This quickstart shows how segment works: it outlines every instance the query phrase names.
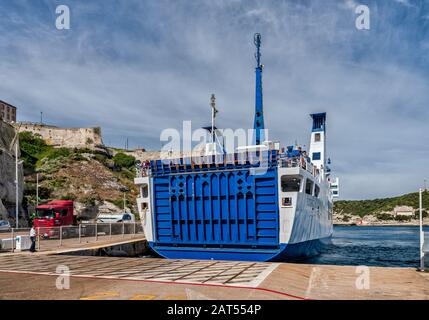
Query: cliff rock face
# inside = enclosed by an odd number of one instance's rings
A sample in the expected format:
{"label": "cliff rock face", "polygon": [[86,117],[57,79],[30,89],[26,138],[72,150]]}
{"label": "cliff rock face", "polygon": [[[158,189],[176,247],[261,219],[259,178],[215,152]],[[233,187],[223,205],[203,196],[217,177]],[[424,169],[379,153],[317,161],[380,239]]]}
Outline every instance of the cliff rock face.
{"label": "cliff rock face", "polygon": [[[16,132],[12,126],[0,120],[0,219],[8,219],[9,217],[13,219],[15,212],[15,204],[16,200],[15,189],[15,147],[18,142],[15,138]],[[19,165],[18,178],[20,188],[18,197],[20,214],[22,215],[23,183],[23,170],[22,165]]]}

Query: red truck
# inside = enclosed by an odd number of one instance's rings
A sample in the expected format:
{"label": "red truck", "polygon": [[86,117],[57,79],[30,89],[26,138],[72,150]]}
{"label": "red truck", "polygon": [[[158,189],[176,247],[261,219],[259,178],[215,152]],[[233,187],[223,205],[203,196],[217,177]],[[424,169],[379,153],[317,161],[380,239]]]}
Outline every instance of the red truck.
{"label": "red truck", "polygon": [[[33,221],[33,225],[36,229],[40,227],[40,234],[46,238],[50,238],[59,236],[60,228],[58,227],[65,226],[73,226],[77,225],[76,216],[74,212],[74,205],[73,201],[67,200],[55,200],[48,203],[44,205],[40,205],[36,207],[36,213],[35,217]],[[63,231],[65,233],[74,232],[73,228],[64,228]]]}

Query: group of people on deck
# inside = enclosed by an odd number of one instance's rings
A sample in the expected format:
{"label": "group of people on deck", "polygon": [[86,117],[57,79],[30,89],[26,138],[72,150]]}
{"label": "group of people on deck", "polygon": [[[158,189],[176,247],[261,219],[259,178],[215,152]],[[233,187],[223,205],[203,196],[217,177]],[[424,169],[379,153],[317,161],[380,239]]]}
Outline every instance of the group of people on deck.
{"label": "group of people on deck", "polygon": [[310,164],[311,160],[306,151],[301,149],[303,148],[299,146],[295,148],[293,147],[295,146],[288,146],[286,152],[283,147],[282,152],[291,163],[296,163],[294,162],[302,161],[302,165],[305,166],[307,161]]}
{"label": "group of people on deck", "polygon": [[136,168],[138,176],[147,176],[149,172],[150,166],[150,162],[151,161],[147,160],[143,162],[139,161],[136,162]]}

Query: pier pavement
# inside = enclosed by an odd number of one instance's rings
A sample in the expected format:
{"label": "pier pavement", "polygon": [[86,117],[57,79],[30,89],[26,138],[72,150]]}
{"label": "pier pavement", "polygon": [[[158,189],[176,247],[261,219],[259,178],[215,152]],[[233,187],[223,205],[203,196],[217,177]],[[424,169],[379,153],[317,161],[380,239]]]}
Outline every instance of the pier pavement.
{"label": "pier pavement", "polygon": [[429,300],[429,273],[419,272],[411,268],[360,267],[285,263],[269,263],[222,261],[184,260],[172,260],[153,258],[126,258],[50,255],[14,255],[12,256],[0,256],[0,299],[50,299],[103,300],[110,299],[133,300],[202,300],[211,299],[234,300],[239,299],[250,300],[273,299],[301,300],[306,299],[406,299]]}

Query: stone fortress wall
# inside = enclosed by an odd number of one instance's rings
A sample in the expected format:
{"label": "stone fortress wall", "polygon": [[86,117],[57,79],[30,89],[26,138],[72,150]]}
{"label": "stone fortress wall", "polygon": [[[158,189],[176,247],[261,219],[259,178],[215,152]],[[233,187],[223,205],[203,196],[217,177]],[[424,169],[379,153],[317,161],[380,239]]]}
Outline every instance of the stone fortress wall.
{"label": "stone fortress wall", "polygon": [[28,131],[41,136],[47,144],[57,147],[78,148],[87,148],[94,149],[99,146],[103,145],[101,133],[101,128],[97,127],[91,128],[63,128],[41,124],[39,123],[20,122],[13,125],[20,132]]}

